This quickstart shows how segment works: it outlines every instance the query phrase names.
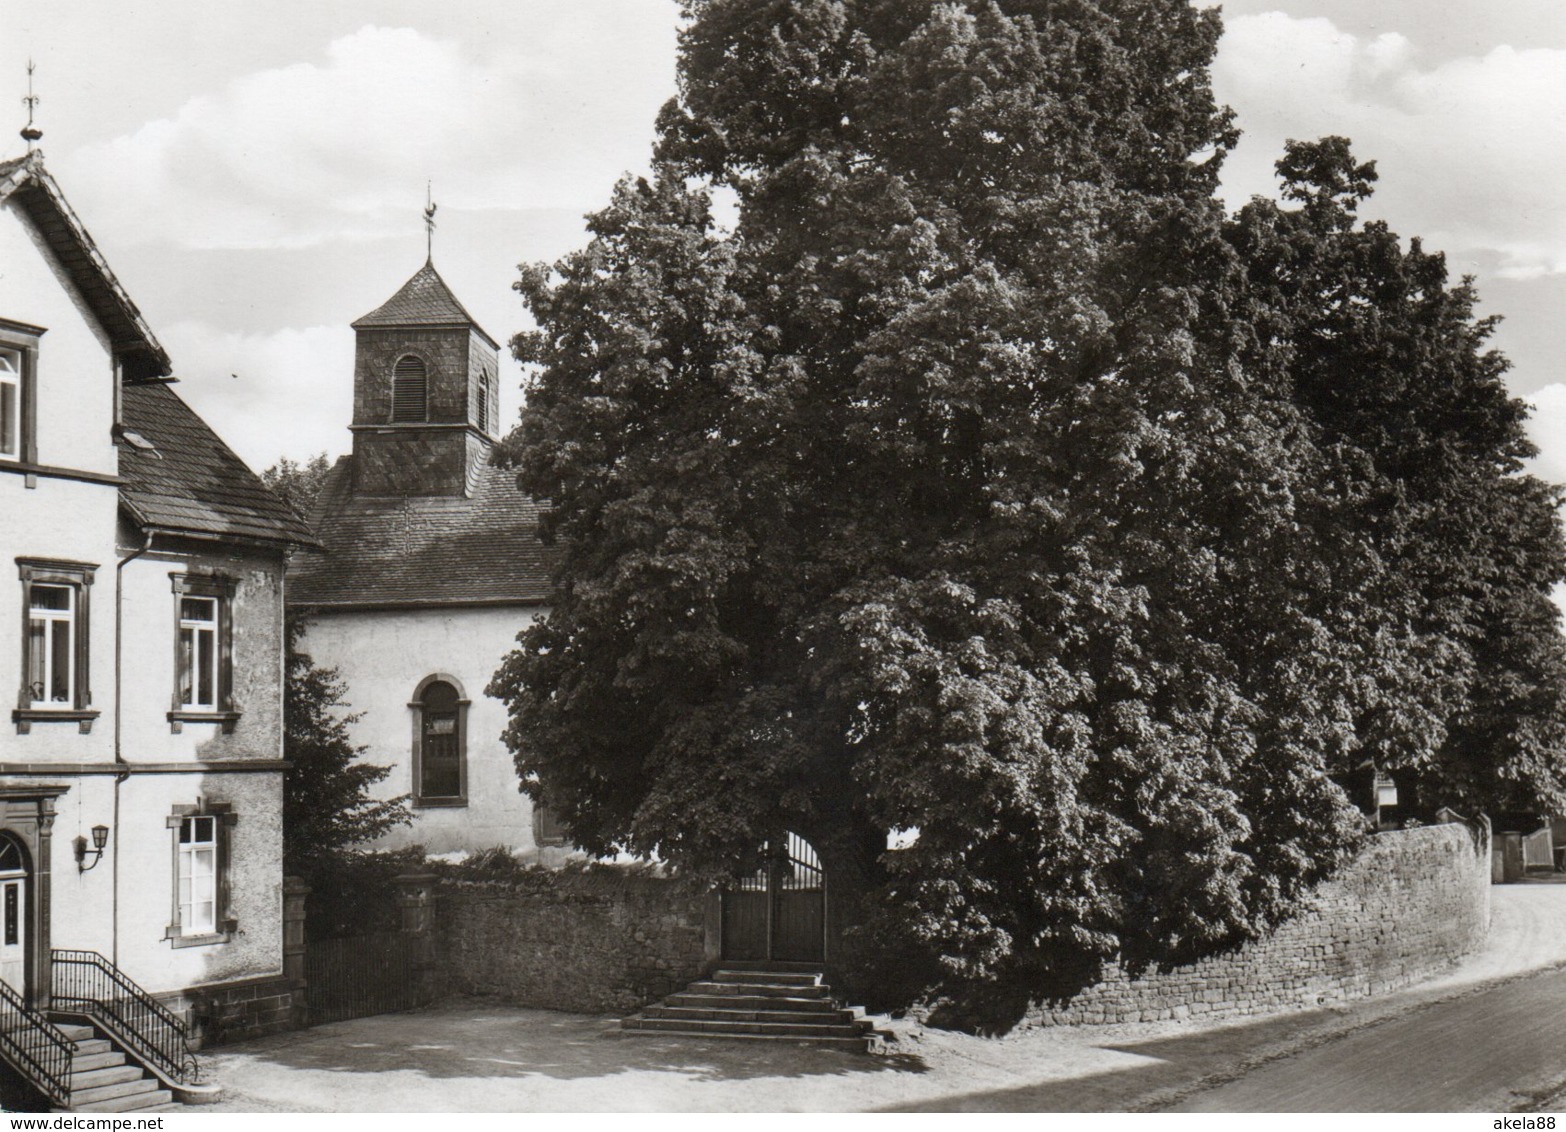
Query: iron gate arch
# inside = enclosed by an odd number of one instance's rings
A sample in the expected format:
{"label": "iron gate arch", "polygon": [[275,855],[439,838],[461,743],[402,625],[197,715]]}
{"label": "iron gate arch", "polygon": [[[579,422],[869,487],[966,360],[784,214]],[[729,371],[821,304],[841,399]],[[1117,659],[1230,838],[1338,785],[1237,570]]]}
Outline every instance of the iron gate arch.
{"label": "iron gate arch", "polygon": [[722,953],[725,960],[825,963],[826,899],[826,872],[815,849],[800,835],[787,831],[764,844],[762,868],[722,890]]}

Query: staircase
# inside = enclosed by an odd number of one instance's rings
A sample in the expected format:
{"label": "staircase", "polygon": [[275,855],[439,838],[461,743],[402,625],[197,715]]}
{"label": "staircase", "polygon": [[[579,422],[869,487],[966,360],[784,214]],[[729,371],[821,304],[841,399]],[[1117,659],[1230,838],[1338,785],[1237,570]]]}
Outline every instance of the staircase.
{"label": "staircase", "polygon": [[819,969],[794,966],[731,963],[709,977],[621,1022],[622,1030],[628,1034],[788,1041],[866,1051],[877,1036],[860,1008],[837,1007]]}
{"label": "staircase", "polygon": [[131,1060],[106,1036],[93,1025],[56,1020],[55,1028],[75,1045],[69,1076],[69,1094],[61,1109],[74,1112],[138,1112],[171,1110],[180,1107],[173,1103],[171,1091],[156,1077]]}

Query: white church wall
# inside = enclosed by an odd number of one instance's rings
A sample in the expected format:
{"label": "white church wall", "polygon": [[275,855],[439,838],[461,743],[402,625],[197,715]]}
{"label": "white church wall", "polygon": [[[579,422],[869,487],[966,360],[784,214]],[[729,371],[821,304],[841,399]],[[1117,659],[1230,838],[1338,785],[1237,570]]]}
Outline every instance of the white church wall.
{"label": "white church wall", "polygon": [[409,706],[421,681],[434,673],[454,677],[460,692],[470,701],[466,718],[467,805],[419,807],[414,823],[383,838],[375,848],[397,848],[418,844],[431,854],[483,850],[500,844],[529,857],[540,856],[534,837],[532,802],[520,792],[511,755],[500,737],[506,725],[506,707],[484,691],[505,654],[514,648],[516,635],[534,619],[537,607],[497,607],[319,613],[311,621],[302,646],[319,666],[337,668],[347,687],[348,711],[361,716],[352,726],[353,742],[366,747],[363,758],[372,764],[392,767],[392,774],[375,788],[381,798],[413,793],[414,709]]}

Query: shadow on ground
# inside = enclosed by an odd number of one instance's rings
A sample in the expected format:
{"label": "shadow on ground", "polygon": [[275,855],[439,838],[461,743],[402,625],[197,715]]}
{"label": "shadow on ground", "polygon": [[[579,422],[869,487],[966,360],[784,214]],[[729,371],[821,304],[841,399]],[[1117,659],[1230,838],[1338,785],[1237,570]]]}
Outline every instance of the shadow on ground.
{"label": "shadow on ground", "polygon": [[[1188,1093],[1226,1081],[1276,1053],[1310,1045],[1315,1034],[1322,1040],[1341,1032],[1345,1012],[1337,1008],[1295,1012],[1205,1029],[1117,1039],[1105,1030],[1093,1048],[1126,1058],[1120,1068],[1072,1073],[1069,1061],[1062,1065],[1068,1071],[1050,1079],[1006,1087],[951,1092],[930,1098],[883,1106],[878,1111],[902,1112],[1027,1111],[1078,1112],[1117,1112],[1161,1109]],[[1078,1029],[1075,1036],[1090,1036],[1092,1030]],[[1040,1064],[1041,1077],[1049,1067]]]}
{"label": "shadow on ground", "polygon": [[624,1036],[616,1019],[541,1011],[528,1011],[467,1000],[419,1011],[357,1019],[214,1050],[214,1061],[220,1064],[238,1057],[296,1070],[356,1074],[412,1072],[436,1079],[545,1077],[564,1080],[602,1078],[636,1071],[673,1074],[686,1079],[712,1081],[925,1072],[925,1065],[917,1055],[897,1054],[877,1056],[804,1044],[656,1036]]}

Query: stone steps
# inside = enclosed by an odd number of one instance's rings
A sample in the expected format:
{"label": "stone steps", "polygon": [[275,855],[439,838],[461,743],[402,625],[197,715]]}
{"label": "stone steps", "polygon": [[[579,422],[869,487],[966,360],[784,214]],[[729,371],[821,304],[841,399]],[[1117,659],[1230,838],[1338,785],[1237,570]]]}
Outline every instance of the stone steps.
{"label": "stone steps", "polygon": [[830,998],[830,989],[822,984],[806,985],[772,985],[750,982],[738,982],[726,977],[721,979],[716,978],[692,983],[684,993],[706,995],[746,995],[770,997],[807,998],[826,999]]}
{"label": "stone steps", "polygon": [[72,1060],[69,1103],[64,1111],[85,1112],[127,1112],[166,1111],[185,1107],[173,1103],[173,1094],[157,1077],[135,1061],[92,1025],[55,1019],[55,1024],[64,1036],[77,1044]]}
{"label": "stone steps", "polygon": [[840,1008],[828,997],[804,998],[776,996],[709,994],[694,992],[682,992],[666,997],[665,1004],[671,1006],[701,1007],[742,1010],[783,1010],[799,1012],[831,1013]]}
{"label": "stone steps", "polygon": [[631,1035],[803,1042],[865,1052],[874,1038],[873,1025],[859,1009],[836,1005],[818,969],[769,969],[766,965],[728,965],[636,1015],[622,1019],[622,1032]]}
{"label": "stone steps", "polygon": [[682,1019],[698,1021],[747,1022],[816,1026],[836,1026],[844,1023],[857,1024],[863,1021],[848,1009],[838,1009],[828,1012],[753,1010],[658,1005],[645,1008],[642,1013],[643,1018],[670,1019]]}

